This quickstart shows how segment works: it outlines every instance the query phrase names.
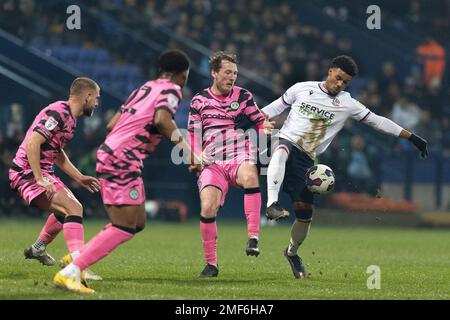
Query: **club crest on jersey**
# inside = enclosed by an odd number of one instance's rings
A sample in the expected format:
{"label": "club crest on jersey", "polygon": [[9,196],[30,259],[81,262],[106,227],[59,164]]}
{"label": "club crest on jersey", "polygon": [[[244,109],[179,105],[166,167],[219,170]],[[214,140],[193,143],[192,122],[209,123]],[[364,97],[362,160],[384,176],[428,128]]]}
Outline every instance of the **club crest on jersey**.
{"label": "club crest on jersey", "polygon": [[58,123],[53,117],[49,117],[45,123],[45,128],[50,131],[51,131],[57,127]]}
{"label": "club crest on jersey", "polygon": [[170,108],[176,108],[178,104],[178,98],[173,94],[168,94],[167,97],[168,104]]}
{"label": "club crest on jersey", "polygon": [[334,98],[332,101],[332,104],[335,106],[339,106],[340,104],[340,102],[338,98]]}
{"label": "club crest on jersey", "polygon": [[138,190],[134,189],[132,189],[129,193],[130,198],[133,200],[135,200],[139,198],[139,194]]}
{"label": "club crest on jersey", "polygon": [[231,103],[230,108],[233,110],[237,110],[239,107],[239,103],[235,101]]}

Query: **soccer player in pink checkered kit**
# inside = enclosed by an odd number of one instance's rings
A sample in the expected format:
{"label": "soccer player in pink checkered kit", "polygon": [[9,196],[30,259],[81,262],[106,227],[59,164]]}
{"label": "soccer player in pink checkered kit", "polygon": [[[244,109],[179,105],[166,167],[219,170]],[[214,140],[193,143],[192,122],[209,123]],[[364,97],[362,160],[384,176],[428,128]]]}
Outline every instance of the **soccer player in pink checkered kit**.
{"label": "soccer player in pink checkered kit", "polygon": [[55,261],[47,252],[46,248],[62,229],[69,253],[74,257],[78,256],[84,244],[83,213],[82,205],[68,188],[54,173],[53,169],[54,163],[69,176],[92,193],[99,191],[99,182],[95,177],[85,176],[73,165],[64,150],[67,143],[73,138],[75,129],[77,125],[77,116],[91,116],[99,104],[100,88],[92,79],[80,77],[74,80],[70,88],[70,95],[68,101],[57,101],[44,108],[35,118],[17,152],[12,162],[9,172],[10,185],[29,205],[51,212],[35,243],[23,251],[26,259],[35,259],[48,266],[54,265]]}
{"label": "soccer player in pink checkered kit", "polygon": [[[102,200],[111,222],[86,245],[80,256],[55,275],[54,283],[59,287],[80,293],[94,293],[93,289],[86,287],[80,280],[83,270],[110,254],[113,250],[123,243],[132,239],[137,232],[143,230],[146,222],[144,182],[141,176],[143,168],[143,160],[153,152],[163,136],[171,141],[181,149],[192,169],[200,166],[199,161],[190,150],[189,146],[180,133],[173,119],[182,96],[181,90],[187,81],[189,70],[189,61],[187,56],[179,50],[171,50],[163,53],[159,58],[159,76],[156,80],[150,81],[133,91],[121,108],[108,125],[110,132],[98,150],[96,171],[100,182]],[[174,141],[173,136],[179,137]]]}
{"label": "soccer player in pink checkered kit", "polygon": [[192,98],[188,125],[189,141],[196,154],[201,154],[203,166],[198,181],[201,202],[200,227],[206,265],[199,277],[216,277],[219,271],[217,260],[217,232],[216,217],[219,207],[223,206],[225,198],[230,186],[244,189],[244,209],[247,221],[247,233],[249,238],[246,249],[246,255],[258,256],[260,252],[258,244],[260,219],[261,197],[258,173],[256,165],[256,147],[252,141],[246,138],[244,130],[252,128],[261,131],[265,129],[269,131],[273,128],[273,124],[267,121],[254,102],[252,94],[247,90],[234,85],[238,75],[236,55],[220,51],[212,55],[209,62],[213,81],[212,86],[201,91]]}

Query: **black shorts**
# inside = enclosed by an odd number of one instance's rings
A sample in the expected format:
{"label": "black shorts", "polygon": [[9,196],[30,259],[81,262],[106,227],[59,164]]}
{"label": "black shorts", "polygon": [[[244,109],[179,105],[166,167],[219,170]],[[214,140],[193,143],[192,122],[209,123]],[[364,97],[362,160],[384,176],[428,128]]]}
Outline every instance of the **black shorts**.
{"label": "black shorts", "polygon": [[284,145],[290,150],[288,161],[287,159],[283,187],[283,191],[287,193],[291,198],[292,202],[302,202],[310,204],[314,204],[314,194],[306,188],[306,172],[310,167],[314,165],[314,162],[307,154],[296,147],[288,140],[280,138],[279,143],[280,145]]}

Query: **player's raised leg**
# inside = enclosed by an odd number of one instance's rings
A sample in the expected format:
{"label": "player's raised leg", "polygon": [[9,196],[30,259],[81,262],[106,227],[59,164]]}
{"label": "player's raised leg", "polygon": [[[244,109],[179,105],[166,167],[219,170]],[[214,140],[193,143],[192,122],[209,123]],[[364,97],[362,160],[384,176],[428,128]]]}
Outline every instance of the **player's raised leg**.
{"label": "player's raised leg", "polygon": [[256,166],[252,163],[248,162],[244,162],[239,167],[237,172],[236,183],[244,189],[244,209],[247,221],[247,230],[249,239],[247,243],[246,252],[247,256],[258,256],[260,252],[258,244],[259,240],[260,213],[261,209],[261,193],[260,191],[258,174]]}
{"label": "player's raised leg", "polygon": [[287,217],[289,216],[289,212],[281,207],[278,202],[279,191],[284,179],[286,163],[288,159],[290,152],[289,147],[285,144],[280,143],[276,148],[271,159],[268,167],[267,176],[267,189],[268,197],[266,213],[266,217],[270,220],[276,220]]}
{"label": "player's raised leg", "polygon": [[200,273],[199,277],[217,277],[219,270],[218,271],[217,254],[217,229],[216,218],[217,212],[221,203],[222,191],[216,187],[210,185],[201,190],[200,195],[201,206],[200,223],[200,227],[202,238],[203,251],[206,263],[204,270]]}

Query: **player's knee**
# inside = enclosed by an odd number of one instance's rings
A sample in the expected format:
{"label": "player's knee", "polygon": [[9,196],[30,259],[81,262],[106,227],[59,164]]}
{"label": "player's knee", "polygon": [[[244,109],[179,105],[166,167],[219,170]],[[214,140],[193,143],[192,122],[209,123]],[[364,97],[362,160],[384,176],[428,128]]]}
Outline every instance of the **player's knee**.
{"label": "player's knee", "polygon": [[78,216],[82,217],[83,215],[83,206],[78,202],[74,202],[69,205],[65,207],[65,212],[66,216]]}
{"label": "player's knee", "polygon": [[312,221],[312,219],[313,209],[311,204],[300,202],[296,202],[293,204],[294,212],[295,210],[296,219],[302,222],[303,222],[307,223]]}
{"label": "player's knee", "polygon": [[74,205],[73,208],[74,215],[83,216],[83,205],[82,207],[81,203],[78,203]]}
{"label": "player's knee", "polygon": [[312,210],[308,210],[302,209],[304,210],[295,210],[295,215],[297,220],[306,223],[308,223],[312,221],[312,216],[313,212]]}
{"label": "player's knee", "polygon": [[209,218],[217,216],[216,215],[217,211],[219,207],[219,205],[213,201],[203,201],[201,205],[201,216]]}
{"label": "player's knee", "polygon": [[53,214],[56,219],[59,223],[63,224],[65,219],[65,215],[60,213],[54,212]]}
{"label": "player's knee", "polygon": [[134,227],[126,226],[118,224],[112,224],[112,226],[123,231],[127,233],[133,237],[136,233],[136,228]]}
{"label": "player's knee", "polygon": [[296,201],[298,202],[294,202],[293,205],[294,210],[304,210],[302,209],[308,210],[312,210],[313,208],[312,204]]}
{"label": "player's knee", "polygon": [[244,188],[254,188],[259,186],[259,180],[257,175],[253,173],[243,174],[243,184]]}

